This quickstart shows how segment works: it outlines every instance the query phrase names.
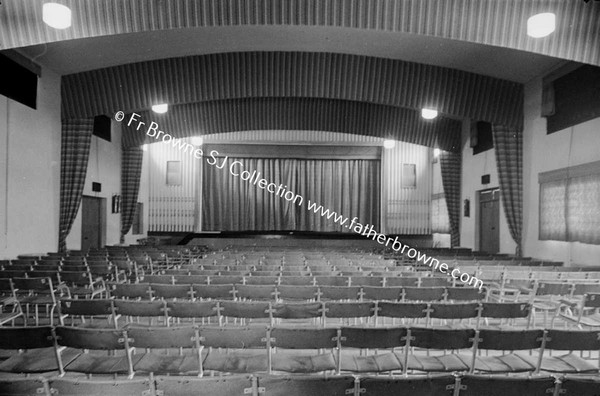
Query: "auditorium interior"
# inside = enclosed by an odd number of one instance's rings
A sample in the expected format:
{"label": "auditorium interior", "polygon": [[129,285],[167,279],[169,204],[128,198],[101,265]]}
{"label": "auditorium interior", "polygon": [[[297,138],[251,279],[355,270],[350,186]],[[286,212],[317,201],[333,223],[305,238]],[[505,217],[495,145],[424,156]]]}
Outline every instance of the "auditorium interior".
{"label": "auditorium interior", "polygon": [[409,396],[600,395],[600,0],[5,0],[0,2],[0,64],[4,70],[0,92],[0,395],[212,395],[396,395]]}

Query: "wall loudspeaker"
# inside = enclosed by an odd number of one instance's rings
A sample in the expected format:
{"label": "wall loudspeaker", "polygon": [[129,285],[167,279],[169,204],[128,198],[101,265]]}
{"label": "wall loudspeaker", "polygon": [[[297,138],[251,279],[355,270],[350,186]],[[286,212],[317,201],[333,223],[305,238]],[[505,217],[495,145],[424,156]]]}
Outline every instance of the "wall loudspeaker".
{"label": "wall loudspeaker", "polygon": [[101,192],[101,183],[96,182],[92,182],[92,191],[95,192]]}

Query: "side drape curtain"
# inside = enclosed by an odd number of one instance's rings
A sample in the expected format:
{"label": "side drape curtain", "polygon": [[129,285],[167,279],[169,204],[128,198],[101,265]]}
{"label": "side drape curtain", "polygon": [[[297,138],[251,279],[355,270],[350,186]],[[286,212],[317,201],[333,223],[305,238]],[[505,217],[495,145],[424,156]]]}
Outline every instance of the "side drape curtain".
{"label": "side drape curtain", "polygon": [[451,246],[456,247],[460,246],[460,211],[461,189],[461,175],[462,169],[461,165],[462,161],[460,153],[456,153],[443,151],[440,155],[440,161],[443,189],[447,207],[451,238]]}
{"label": "side drape curtain", "polygon": [[66,239],[71,229],[72,225],[80,207],[86,175],[93,129],[93,119],[74,119],[72,120],[63,120],[62,124],[61,147],[60,201],[58,251],[61,252],[66,252]]}
{"label": "side drape curtain", "polygon": [[132,148],[122,148],[121,192],[122,197],[121,202],[121,228],[120,243],[124,243],[125,236],[129,231],[132,225],[136,210],[141,176],[143,157],[143,151],[140,146]]}
{"label": "side drape curtain", "polygon": [[522,218],[522,132],[508,127],[493,124],[492,128],[501,196],[505,214],[511,236],[517,245],[515,254],[519,257],[521,256]]}
{"label": "side drape curtain", "polygon": [[[247,230],[268,231],[280,230],[299,231],[351,231],[335,223],[333,218],[328,219],[308,209],[309,201],[351,219],[356,216],[363,225],[370,224],[377,226],[379,217],[379,162],[368,160],[324,160],[265,158],[228,158],[226,167],[219,169],[215,166],[203,163],[203,229],[215,231],[243,231]],[[257,180],[263,178],[282,187],[281,192],[290,191],[289,200],[231,174],[230,168],[235,161],[239,161],[231,168],[236,174],[244,171],[261,173]]]}

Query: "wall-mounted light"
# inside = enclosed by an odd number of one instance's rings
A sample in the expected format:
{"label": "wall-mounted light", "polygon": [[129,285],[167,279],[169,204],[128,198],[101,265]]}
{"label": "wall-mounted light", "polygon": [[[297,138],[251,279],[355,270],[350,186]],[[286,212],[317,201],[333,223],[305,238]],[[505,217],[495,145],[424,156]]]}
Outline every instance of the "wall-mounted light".
{"label": "wall-mounted light", "polygon": [[395,140],[387,139],[383,141],[383,147],[386,149],[390,149],[394,148],[396,143]]}
{"label": "wall-mounted light", "polygon": [[434,157],[437,158],[440,156],[441,152],[442,151],[438,148],[434,148],[433,153]]}
{"label": "wall-mounted light", "polygon": [[152,106],[152,111],[156,113],[161,114],[166,113],[168,110],[168,105],[167,103],[163,103],[161,104],[157,104]]}
{"label": "wall-mounted light", "polygon": [[422,118],[427,119],[435,119],[438,115],[438,111],[433,109],[423,108],[421,111]]}
{"label": "wall-mounted light", "polygon": [[58,29],[65,29],[71,26],[71,10],[66,6],[61,4],[55,3],[44,3],[42,10],[42,19],[44,23],[53,28]]}
{"label": "wall-mounted light", "polygon": [[149,145],[147,144],[145,144],[141,146],[142,151],[146,152],[148,151],[148,147]]}
{"label": "wall-mounted light", "polygon": [[527,21],[527,35],[534,38],[539,38],[544,37],[549,35],[555,31],[556,23],[556,18],[555,14],[551,13],[542,13],[531,16]]}

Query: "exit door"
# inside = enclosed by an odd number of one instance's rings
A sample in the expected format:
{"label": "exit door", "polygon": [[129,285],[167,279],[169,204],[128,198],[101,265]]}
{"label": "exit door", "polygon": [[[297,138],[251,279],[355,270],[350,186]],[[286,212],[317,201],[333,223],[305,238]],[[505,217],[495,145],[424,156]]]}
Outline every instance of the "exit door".
{"label": "exit door", "polygon": [[479,238],[480,243],[479,250],[487,252],[491,254],[499,252],[499,189],[479,191],[479,199],[480,207],[479,213],[480,217]]}
{"label": "exit door", "polygon": [[92,249],[104,247],[105,243],[106,229],[106,199],[97,197],[83,196],[82,199],[82,233],[81,250],[86,251]]}

